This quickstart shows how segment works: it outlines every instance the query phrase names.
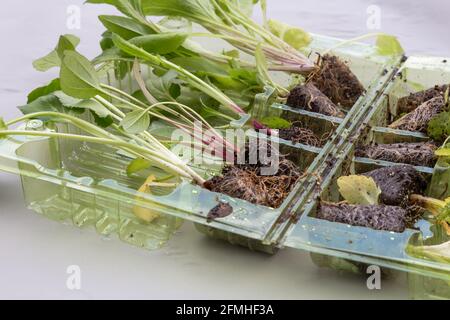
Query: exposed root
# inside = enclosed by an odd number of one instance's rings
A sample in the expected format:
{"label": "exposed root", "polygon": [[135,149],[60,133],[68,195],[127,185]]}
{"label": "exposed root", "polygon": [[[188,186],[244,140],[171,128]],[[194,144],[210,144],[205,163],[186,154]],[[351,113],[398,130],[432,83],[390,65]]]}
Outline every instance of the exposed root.
{"label": "exposed root", "polygon": [[447,85],[440,86],[436,86],[427,90],[415,93],[413,93],[406,97],[399,99],[397,106],[398,114],[402,114],[409,113],[413,111],[421,105],[426,102],[434,98],[439,97],[444,97],[445,93],[449,86]]}
{"label": "exposed root", "polygon": [[348,224],[354,226],[366,227],[371,229],[388,231],[400,233],[405,231],[406,225],[405,221],[408,213],[405,209],[399,207],[382,205],[366,205],[362,206],[343,204],[326,204],[322,203],[318,211],[317,218],[327,220],[333,222]]}
{"label": "exposed root", "polygon": [[399,165],[396,166],[378,169],[364,174],[362,175],[373,178],[376,183],[380,188],[382,192],[380,198],[380,200],[383,204],[395,206],[407,207],[409,203],[409,196],[412,194],[423,194],[426,188],[427,184],[423,176],[411,165]]}
{"label": "exposed root", "polygon": [[382,160],[396,163],[411,164],[409,165],[419,166],[434,167],[437,160],[435,153],[437,146],[431,142],[424,143],[411,143],[389,144],[375,144],[366,146],[358,147],[355,152],[356,157],[364,157],[376,160]]}
{"label": "exposed root", "polygon": [[426,134],[428,129],[428,125],[432,118],[445,110],[445,102],[444,97],[440,96],[427,101],[415,109],[415,110],[401,118],[389,126],[390,128],[402,130],[413,131],[418,131]]}
{"label": "exposed root", "polygon": [[280,207],[295,185],[298,180],[303,176],[294,163],[286,159],[280,159],[279,169],[276,175],[270,176],[264,176],[260,175],[260,169],[258,166],[246,165],[225,166],[221,176],[215,177],[205,183],[205,187],[214,192],[222,193],[237,198],[248,201],[255,204],[276,208]]}
{"label": "exposed root", "polygon": [[279,138],[290,141],[294,143],[299,143],[315,147],[322,147],[324,144],[324,139],[321,139],[315,135],[315,134],[312,130],[302,127],[301,123],[294,123],[292,127],[288,129],[283,129],[279,130]]}
{"label": "exposed root", "polygon": [[291,91],[287,100],[287,105],[293,108],[297,108],[312,112],[323,114],[329,116],[331,116],[343,118],[345,115],[331,100],[311,83],[309,83],[304,85],[300,85],[296,87]]}
{"label": "exposed root", "polygon": [[345,108],[351,108],[365,91],[364,87],[346,64],[336,56],[326,55],[320,58],[319,64],[320,70],[311,77],[311,82],[334,103]]}

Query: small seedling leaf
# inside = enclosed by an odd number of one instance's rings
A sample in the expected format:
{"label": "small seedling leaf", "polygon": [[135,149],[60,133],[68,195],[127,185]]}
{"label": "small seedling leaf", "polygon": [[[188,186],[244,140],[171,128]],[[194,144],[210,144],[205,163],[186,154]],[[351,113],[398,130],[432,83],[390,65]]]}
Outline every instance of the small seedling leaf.
{"label": "small seedling leaf", "polygon": [[267,127],[273,129],[287,129],[292,127],[292,124],[288,121],[282,118],[278,117],[267,117],[263,119],[262,119],[261,123]]}
{"label": "small seedling leaf", "polygon": [[127,132],[131,134],[136,134],[141,133],[149,128],[150,124],[150,117],[148,111],[149,110],[137,110],[127,114],[121,123],[122,128]]}
{"label": "small seedling leaf", "polygon": [[33,62],[33,66],[37,71],[46,72],[52,68],[61,66],[61,60],[65,50],[73,50],[77,47],[80,42],[80,39],[73,35],[67,34],[60,37],[58,43],[57,47],[51,52],[42,58],[38,59]]}
{"label": "small seedling leaf", "polygon": [[436,151],[436,155],[439,157],[450,157],[450,148],[442,148],[444,149],[440,149]]}
{"label": "small seedling leaf", "polygon": [[375,205],[379,204],[379,198],[382,192],[375,182],[373,178],[363,176],[353,175],[349,176],[340,177],[337,182],[339,187],[339,190],[342,196],[348,203],[358,205]]}
{"label": "small seedling leaf", "polygon": [[445,140],[446,138],[450,136],[450,112],[443,112],[432,118],[428,125],[428,136],[434,140],[437,141],[441,142]]}
{"label": "small seedling leaf", "polygon": [[153,54],[160,54],[162,55],[171,53],[175,51],[187,40],[188,34],[178,33],[163,33],[161,34],[155,34],[140,36],[129,40],[131,44],[143,49],[147,52]]}
{"label": "small seedling leaf", "polygon": [[143,170],[147,169],[152,166],[151,162],[145,159],[141,158],[137,158],[130,162],[130,163],[127,168],[127,175],[130,176]]}
{"label": "small seedling leaf", "polygon": [[66,51],[61,68],[60,75],[61,88],[67,95],[81,99],[88,99],[100,94],[101,89],[100,86],[100,81],[96,71],[88,59],[74,51]]}
{"label": "small seedling leaf", "polygon": [[47,95],[56,91],[61,90],[59,77],[58,79],[55,79],[48,84],[48,85],[37,88],[32,91],[28,96],[27,104],[28,103],[30,103],[34,101],[40,97]]}
{"label": "small seedling leaf", "polygon": [[312,40],[310,34],[300,28],[290,26],[282,22],[276,20],[270,19],[268,22],[269,29],[271,33],[283,40],[297,50],[305,47],[310,44]]}
{"label": "small seedling leaf", "polygon": [[141,4],[142,0],[87,0],[86,3],[95,4],[108,4],[116,7],[119,11],[128,16],[137,20],[142,19],[143,17],[143,12]]}
{"label": "small seedling leaf", "polygon": [[154,33],[152,29],[140,23],[133,19],[127,17],[110,15],[100,15],[99,19],[105,27],[109,31],[118,35],[127,40],[137,37]]}
{"label": "small seedling leaf", "polygon": [[6,124],[3,118],[4,117],[0,117],[0,130],[6,130],[8,129]]}
{"label": "small seedling leaf", "polygon": [[393,56],[400,55],[404,54],[404,50],[401,45],[397,38],[397,37],[385,34],[382,34],[377,37],[376,44],[378,52],[378,54],[386,56]]}
{"label": "small seedling leaf", "polygon": [[123,52],[133,57],[143,59],[157,65],[161,64],[160,63],[160,59],[157,57],[152,55],[143,49],[135,45],[116,34],[113,34],[112,38],[115,45],[118,48]]}

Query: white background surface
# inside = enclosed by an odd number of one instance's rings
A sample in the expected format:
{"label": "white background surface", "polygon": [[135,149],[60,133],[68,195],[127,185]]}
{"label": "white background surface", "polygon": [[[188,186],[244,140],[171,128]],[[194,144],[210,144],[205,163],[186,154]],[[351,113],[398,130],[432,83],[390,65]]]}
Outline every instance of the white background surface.
{"label": "white background surface", "polygon": [[[123,244],[117,240],[105,241],[90,230],[81,230],[47,220],[25,209],[19,179],[11,175],[0,173],[0,298],[67,299],[87,298],[92,299],[117,298],[134,299],[387,299],[407,299],[407,288],[404,276],[383,282],[381,291],[368,291],[365,278],[351,275],[341,275],[333,271],[316,268],[311,262],[308,253],[285,249],[273,258],[206,238],[195,231],[188,222],[164,249],[154,252],[148,252]],[[0,32],[2,43],[0,54],[0,115],[8,119],[19,114],[15,107],[25,103],[27,93],[34,88],[47,82],[56,75],[51,73],[41,74],[32,70],[31,61],[49,52],[55,45],[59,34],[74,33],[82,37],[81,51],[92,58],[99,52],[98,39],[103,29],[95,16],[114,11],[108,7],[86,5],[82,7],[81,30],[66,29],[67,5],[82,5],[82,0],[3,0],[0,15]],[[409,53],[429,53],[442,56],[450,56],[448,37],[450,4],[440,0],[424,1],[412,0],[382,1],[354,0],[338,1],[326,0],[309,2],[293,0],[268,0],[270,17],[303,27],[312,32],[349,38],[368,33],[366,26],[366,9],[369,4],[379,4],[382,10],[382,31],[398,35]],[[66,286],[68,265],[80,265],[82,273],[82,291],[69,291]]]}

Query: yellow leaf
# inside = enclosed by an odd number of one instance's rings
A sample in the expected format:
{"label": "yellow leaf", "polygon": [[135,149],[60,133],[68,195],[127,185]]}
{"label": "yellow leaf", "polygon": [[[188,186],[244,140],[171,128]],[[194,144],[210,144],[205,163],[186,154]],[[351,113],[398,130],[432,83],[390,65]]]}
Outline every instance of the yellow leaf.
{"label": "yellow leaf", "polygon": [[394,36],[389,35],[385,34],[380,34],[377,38],[376,44],[378,49],[378,53],[381,55],[389,56],[390,55],[394,56],[395,55],[400,55],[404,54],[404,50],[401,45],[397,38]]}
{"label": "yellow leaf", "polygon": [[439,157],[450,157],[450,148],[443,148],[445,149],[440,149],[436,151],[436,155]]}
{"label": "yellow leaf", "polygon": [[[142,207],[136,204],[133,208],[133,213],[139,218],[149,223],[153,222],[156,219],[160,217],[160,214],[151,209]],[[146,182],[142,185],[138,191],[138,193],[151,193],[151,188],[149,185],[156,180],[155,176],[152,175],[147,178]],[[135,200],[138,202],[140,201],[144,201],[144,199],[143,198],[138,196]]]}
{"label": "yellow leaf", "polygon": [[337,182],[339,187],[339,190],[344,199],[351,204],[360,205],[375,205],[379,204],[379,197],[381,194],[381,190],[373,179],[368,177],[355,175],[346,176],[339,178]]}

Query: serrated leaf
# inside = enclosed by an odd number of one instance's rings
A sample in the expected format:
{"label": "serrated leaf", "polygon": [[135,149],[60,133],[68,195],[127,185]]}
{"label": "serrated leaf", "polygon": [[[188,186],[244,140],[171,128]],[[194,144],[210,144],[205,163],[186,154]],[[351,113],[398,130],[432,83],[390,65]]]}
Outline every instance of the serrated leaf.
{"label": "serrated leaf", "polygon": [[148,27],[130,18],[121,16],[107,15],[100,15],[99,19],[106,29],[113,33],[117,34],[123,38],[127,40],[137,37],[154,33],[154,31]]}
{"label": "serrated leaf", "polygon": [[348,203],[358,205],[375,205],[379,204],[379,198],[382,192],[376,183],[373,178],[363,176],[354,175],[348,176],[340,177],[337,182],[340,192],[342,196]]}
{"label": "serrated leaf", "polygon": [[28,104],[20,107],[19,108],[23,114],[28,114],[40,112],[53,112],[66,113],[73,112],[79,114],[84,113],[84,110],[76,108],[67,108],[60,102],[59,98],[52,93],[48,95],[40,97]]}
{"label": "serrated leaf", "polygon": [[123,129],[127,132],[131,134],[137,134],[142,132],[148,129],[150,125],[150,116],[147,110],[137,110],[126,114],[125,118],[121,121],[121,125]]}
{"label": "serrated leaf", "polygon": [[311,43],[311,36],[307,32],[300,28],[291,26],[282,22],[276,20],[270,19],[268,22],[268,26],[271,33],[283,40],[297,50],[307,46]]}
{"label": "serrated leaf", "polygon": [[394,55],[400,55],[404,54],[404,50],[401,45],[397,38],[397,37],[385,34],[382,34],[377,37],[376,43],[378,54],[386,56]]}
{"label": "serrated leaf", "polygon": [[130,162],[130,163],[127,168],[127,175],[130,176],[133,174],[149,168],[152,165],[151,162],[145,159],[141,158],[137,158]]}
{"label": "serrated leaf", "polygon": [[61,89],[60,85],[60,81],[59,78],[55,79],[48,84],[48,85],[37,88],[32,91],[28,96],[27,103],[30,103],[34,101],[40,97],[44,96],[59,90]]}
{"label": "serrated leaf", "polygon": [[74,50],[80,44],[80,39],[73,35],[67,34],[60,37],[57,45],[55,49],[47,55],[41,58],[34,61],[32,66],[38,71],[44,72],[49,70],[52,68],[61,66],[61,59],[65,50]]}
{"label": "serrated leaf", "polygon": [[89,110],[94,113],[100,118],[105,118],[110,115],[110,111],[98,101],[93,99],[80,99],[74,98],[65,94],[65,93],[61,91],[57,91],[53,93],[60,101],[63,106],[69,108],[74,108],[78,109]]}
{"label": "serrated leaf", "polygon": [[66,51],[61,67],[60,76],[61,87],[64,92],[70,96],[81,99],[88,99],[100,94],[101,89],[100,85],[100,81],[96,71],[88,59],[87,59],[75,51],[69,52]]}

